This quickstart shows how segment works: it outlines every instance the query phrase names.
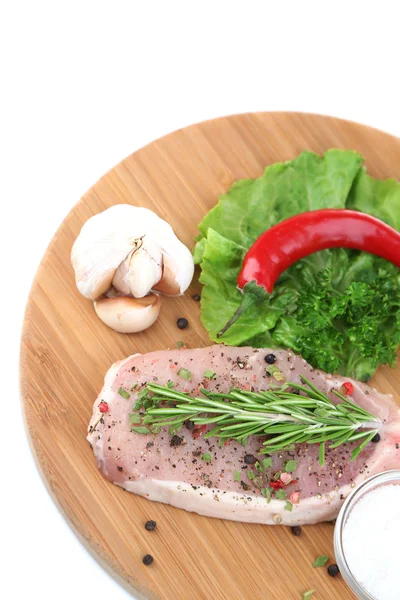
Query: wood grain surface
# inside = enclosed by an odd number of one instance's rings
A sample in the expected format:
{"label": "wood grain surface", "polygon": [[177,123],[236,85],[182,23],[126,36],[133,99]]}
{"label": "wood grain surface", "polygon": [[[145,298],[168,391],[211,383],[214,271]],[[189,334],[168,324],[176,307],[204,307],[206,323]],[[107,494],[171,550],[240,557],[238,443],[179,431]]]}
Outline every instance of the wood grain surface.
{"label": "wood grain surface", "polygon": [[[171,224],[182,241],[192,248],[197,225],[205,214],[237,178],[260,176],[267,164],[293,158],[306,148],[321,153],[332,147],[355,149],[364,156],[370,174],[378,178],[400,177],[400,140],[382,132],[354,123],[316,115],[292,113],[258,113],[238,115],[209,121],[180,130],[152,143],[127,158],[110,171],[87,192],[62,224],[47,250],[34,281],[27,307],[21,349],[21,386],[26,423],[40,470],[54,500],[76,533],[102,564],[139,598],[170,600],[224,599],[235,600],[300,600],[302,592],[315,587],[315,600],[346,600],[354,597],[339,577],[331,579],[324,569],[313,569],[312,564],[317,555],[327,554],[333,563],[332,523],[303,527],[302,537],[294,537],[287,528],[237,523],[202,517],[132,495],[104,480],[98,471],[86,434],[94,400],[102,386],[104,374],[113,362],[133,353],[175,347],[178,340],[182,340],[190,347],[207,346],[210,342],[199,321],[199,305],[190,295],[200,291],[197,274],[187,294],[179,299],[164,298],[161,316],[153,327],[140,334],[124,335],[113,332],[99,321],[90,302],[77,293],[70,261],[70,249],[84,222],[93,215],[116,203],[129,203],[150,208]],[[400,369],[380,368],[372,383],[383,392],[395,393],[400,383]],[[186,331],[178,330],[175,323],[180,316],[188,317],[190,325]],[[157,521],[157,531],[147,532],[143,525],[149,518]],[[154,555],[154,562],[149,568],[142,565],[142,557],[147,553]]]}

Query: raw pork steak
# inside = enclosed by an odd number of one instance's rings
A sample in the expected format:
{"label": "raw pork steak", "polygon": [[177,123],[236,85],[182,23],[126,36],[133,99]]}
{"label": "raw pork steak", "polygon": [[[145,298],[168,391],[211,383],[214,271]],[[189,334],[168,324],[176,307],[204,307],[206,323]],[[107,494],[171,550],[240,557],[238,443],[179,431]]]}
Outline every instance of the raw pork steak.
{"label": "raw pork steak", "polygon": [[[163,384],[172,379],[177,390],[197,393],[200,386],[227,392],[232,386],[267,390],[272,378],[267,375],[266,353],[276,354],[276,365],[288,381],[300,383],[299,375],[303,374],[335,401],[336,397],[329,392],[334,388],[339,389],[345,379],[314,370],[300,357],[290,352],[215,345],[204,349],[158,351],[142,355],[136,354],[114,364],[107,373],[103,389],[95,403],[88,438],[93,448],[100,470],[107,479],[133,493],[207,516],[242,521],[269,524],[280,523],[287,525],[315,523],[335,518],[344,500],[355,485],[377,472],[400,467],[400,410],[391,396],[383,395],[364,384],[352,381],[354,387],[353,400],[382,420],[379,443],[370,443],[353,463],[349,459],[353,445],[349,443],[331,451],[327,448],[325,466],[321,467],[318,460],[318,445],[298,444],[293,452],[285,452],[273,456],[273,467],[268,469],[270,478],[290,459],[296,460],[295,482],[285,486],[288,497],[294,492],[300,492],[299,501],[291,511],[285,509],[286,502],[274,496],[269,503],[248,475],[255,458],[260,461],[265,457],[258,452],[262,438],[251,438],[245,448],[234,440],[219,449],[215,438],[205,439],[198,431],[183,427],[174,439],[165,428],[157,435],[145,435],[132,432],[129,417],[137,393],[146,382],[153,381]],[[177,373],[181,367],[191,371],[191,380],[182,379]],[[216,373],[216,380],[204,380],[203,375],[208,368]],[[101,401],[108,403],[108,412],[102,414],[98,408]],[[200,458],[205,453],[211,453],[212,460],[209,464]],[[119,393],[120,387],[128,393],[124,397]]]}

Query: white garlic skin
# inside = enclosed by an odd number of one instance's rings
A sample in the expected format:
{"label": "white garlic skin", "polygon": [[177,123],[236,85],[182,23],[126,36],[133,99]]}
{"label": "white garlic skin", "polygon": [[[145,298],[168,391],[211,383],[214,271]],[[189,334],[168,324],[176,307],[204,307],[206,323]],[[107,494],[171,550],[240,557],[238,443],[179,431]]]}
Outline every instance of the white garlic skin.
{"label": "white garlic skin", "polygon": [[[72,248],[71,259],[75,272],[76,285],[83,296],[93,300],[106,293],[113,285],[120,293],[136,295],[141,298],[162,280],[164,263],[164,273],[172,273],[165,293],[179,295],[184,293],[192,280],[194,269],[193,259],[189,250],[176,236],[171,226],[149,209],[125,204],[120,204],[111,207],[89,219],[83,226]],[[142,273],[142,266],[145,262],[144,251],[136,256],[133,251],[147,235],[149,240],[143,244],[148,245],[152,262],[148,273]],[[131,258],[127,259],[132,251]]]}

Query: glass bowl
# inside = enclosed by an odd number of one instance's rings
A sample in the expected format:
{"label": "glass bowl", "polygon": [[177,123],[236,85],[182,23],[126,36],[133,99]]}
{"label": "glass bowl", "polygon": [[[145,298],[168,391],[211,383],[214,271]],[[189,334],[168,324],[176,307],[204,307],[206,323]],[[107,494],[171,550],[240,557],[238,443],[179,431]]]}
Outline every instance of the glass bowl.
{"label": "glass bowl", "polygon": [[353,490],[344,503],[340,511],[336,521],[334,533],[334,550],[337,564],[346,583],[359,600],[380,600],[368,592],[356,579],[353,575],[347,562],[343,547],[343,532],[350,513],[358,501],[368,493],[381,486],[392,484],[400,484],[400,470],[395,469],[376,474],[368,479]]}

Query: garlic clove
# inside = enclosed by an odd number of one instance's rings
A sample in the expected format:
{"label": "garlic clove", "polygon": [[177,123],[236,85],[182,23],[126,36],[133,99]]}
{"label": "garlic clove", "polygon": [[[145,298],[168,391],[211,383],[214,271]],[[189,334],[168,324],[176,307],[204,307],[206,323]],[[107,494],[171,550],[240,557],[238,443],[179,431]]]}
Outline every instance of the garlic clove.
{"label": "garlic clove", "polygon": [[144,330],[153,325],[159,315],[161,307],[161,302],[159,296],[155,294],[151,294],[143,298],[122,297],[106,298],[102,298],[94,302],[94,308],[97,315],[107,326],[120,333],[136,333]]}
{"label": "garlic clove", "polygon": [[168,295],[174,296],[183,294],[189,286],[192,280],[194,272],[194,265],[192,255],[186,246],[175,237],[173,251],[173,255],[163,250],[163,272],[161,280],[152,288],[156,291]]}
{"label": "garlic clove", "polygon": [[181,295],[181,288],[179,284],[176,280],[177,274],[177,267],[175,261],[172,260],[170,256],[164,255],[163,260],[163,270],[162,277],[159,282],[154,285],[153,288],[156,291],[163,294],[172,296]]}
{"label": "garlic clove", "polygon": [[159,282],[162,276],[162,255],[160,250],[152,239],[150,234],[147,234],[139,239],[135,247],[117,269],[114,276],[112,284],[120,293],[127,295],[131,295],[137,298],[141,298],[147,295],[154,285]]}

